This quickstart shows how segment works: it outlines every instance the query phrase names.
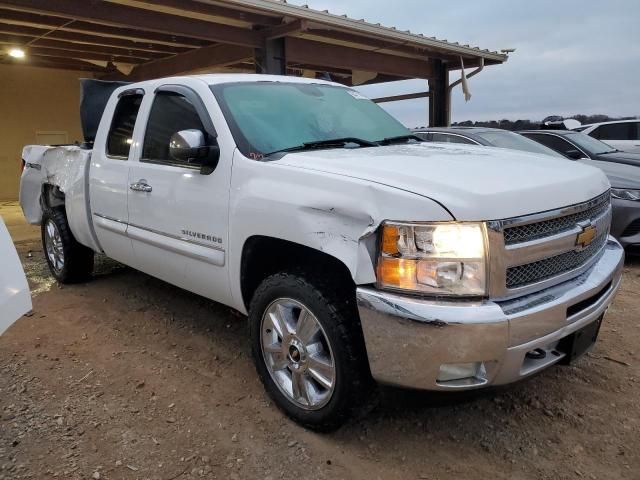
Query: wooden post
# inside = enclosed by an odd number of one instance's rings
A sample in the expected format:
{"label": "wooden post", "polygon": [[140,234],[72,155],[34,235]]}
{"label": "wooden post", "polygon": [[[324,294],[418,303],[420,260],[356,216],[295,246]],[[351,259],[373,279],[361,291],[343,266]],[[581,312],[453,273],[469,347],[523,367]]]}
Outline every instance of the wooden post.
{"label": "wooden post", "polygon": [[444,62],[438,59],[431,60],[433,73],[432,77],[428,80],[430,96],[429,99],[429,127],[444,127],[448,126],[450,103],[448,84],[449,80],[448,71]]}
{"label": "wooden post", "polygon": [[285,38],[266,39],[264,43],[264,47],[255,49],[256,73],[266,74],[285,75],[287,66],[285,55]]}

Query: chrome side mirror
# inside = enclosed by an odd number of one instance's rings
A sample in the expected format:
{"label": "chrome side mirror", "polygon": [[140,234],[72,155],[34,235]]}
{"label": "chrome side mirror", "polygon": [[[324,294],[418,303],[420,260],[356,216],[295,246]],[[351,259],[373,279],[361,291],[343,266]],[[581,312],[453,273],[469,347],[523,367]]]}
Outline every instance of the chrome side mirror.
{"label": "chrome side mirror", "polygon": [[193,163],[207,155],[208,150],[203,132],[197,129],[181,130],[173,134],[170,139],[169,146],[169,150],[170,156],[179,161]]}
{"label": "chrome side mirror", "polygon": [[169,144],[169,153],[171,157],[179,161],[200,165],[200,173],[206,175],[212,173],[215,169],[218,163],[220,155],[220,150],[215,139],[212,139],[212,144],[208,144],[205,135],[202,131],[195,129],[189,129],[176,132],[171,136]]}

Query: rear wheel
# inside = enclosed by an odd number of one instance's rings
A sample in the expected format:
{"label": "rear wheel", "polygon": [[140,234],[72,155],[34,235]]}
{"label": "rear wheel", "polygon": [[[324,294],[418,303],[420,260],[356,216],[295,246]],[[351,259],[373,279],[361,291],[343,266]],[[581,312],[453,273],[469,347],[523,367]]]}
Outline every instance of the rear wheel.
{"label": "rear wheel", "polygon": [[77,242],[70,230],[64,209],[60,208],[45,209],[41,225],[42,243],[47,263],[53,276],[61,283],[75,283],[88,280],[91,276],[93,269],[94,252],[90,249]]}
{"label": "rear wheel", "polygon": [[252,299],[249,317],[253,357],[259,375],[267,391],[280,409],[297,422],[312,429],[326,431],[335,429],[347,421],[353,413],[367,401],[372,383],[368,367],[355,301],[335,286],[315,285],[309,282],[303,274],[281,273],[267,278],[259,286]]}

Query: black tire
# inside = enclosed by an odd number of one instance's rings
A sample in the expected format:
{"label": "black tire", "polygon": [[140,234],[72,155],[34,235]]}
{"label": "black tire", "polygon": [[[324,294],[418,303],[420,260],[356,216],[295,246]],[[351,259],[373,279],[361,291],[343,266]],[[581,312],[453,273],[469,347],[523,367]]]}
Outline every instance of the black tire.
{"label": "black tire", "polygon": [[[67,284],[87,281],[92,275],[94,263],[94,251],[77,242],[70,230],[64,208],[58,207],[56,208],[46,209],[43,213],[41,228],[41,236],[44,254],[51,273],[58,282]],[[47,244],[47,228],[51,222],[56,230],[60,241],[63,261],[62,265],[55,263],[50,254],[52,250],[51,243]]]}
{"label": "black tire", "polygon": [[[265,279],[257,289],[251,301],[249,312],[249,326],[253,358],[258,374],[268,393],[278,407],[288,416],[301,425],[310,429],[327,432],[337,429],[345,423],[366,404],[370,403],[374,383],[369,370],[361,327],[352,289],[340,288],[341,283],[332,279],[322,282],[308,280],[309,276],[303,272],[275,274]],[[330,345],[335,371],[335,383],[330,398],[326,404],[315,410],[304,409],[299,406],[277,386],[267,366],[263,353],[261,330],[263,323],[262,319],[267,309],[277,299],[291,299],[304,305],[315,317],[322,328],[322,333]]]}

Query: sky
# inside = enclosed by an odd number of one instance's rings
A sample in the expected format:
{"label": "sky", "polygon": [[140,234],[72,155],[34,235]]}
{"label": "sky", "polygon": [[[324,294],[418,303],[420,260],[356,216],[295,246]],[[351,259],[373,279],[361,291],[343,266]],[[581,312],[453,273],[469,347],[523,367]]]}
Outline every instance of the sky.
{"label": "sky", "polygon": [[[452,91],[452,121],[516,119],[540,120],[548,115],[605,114],[612,116],[640,116],[640,0],[329,0],[288,0],[294,4],[308,3],[309,7],[355,18],[396,28],[491,50],[516,48],[505,64],[489,66],[468,81],[473,98],[467,103],[459,86]],[[420,99],[382,104],[390,112],[409,127],[427,125],[427,100]],[[427,90],[426,80],[410,80],[359,88],[369,98]],[[450,82],[459,78],[459,72],[451,72]]]}

